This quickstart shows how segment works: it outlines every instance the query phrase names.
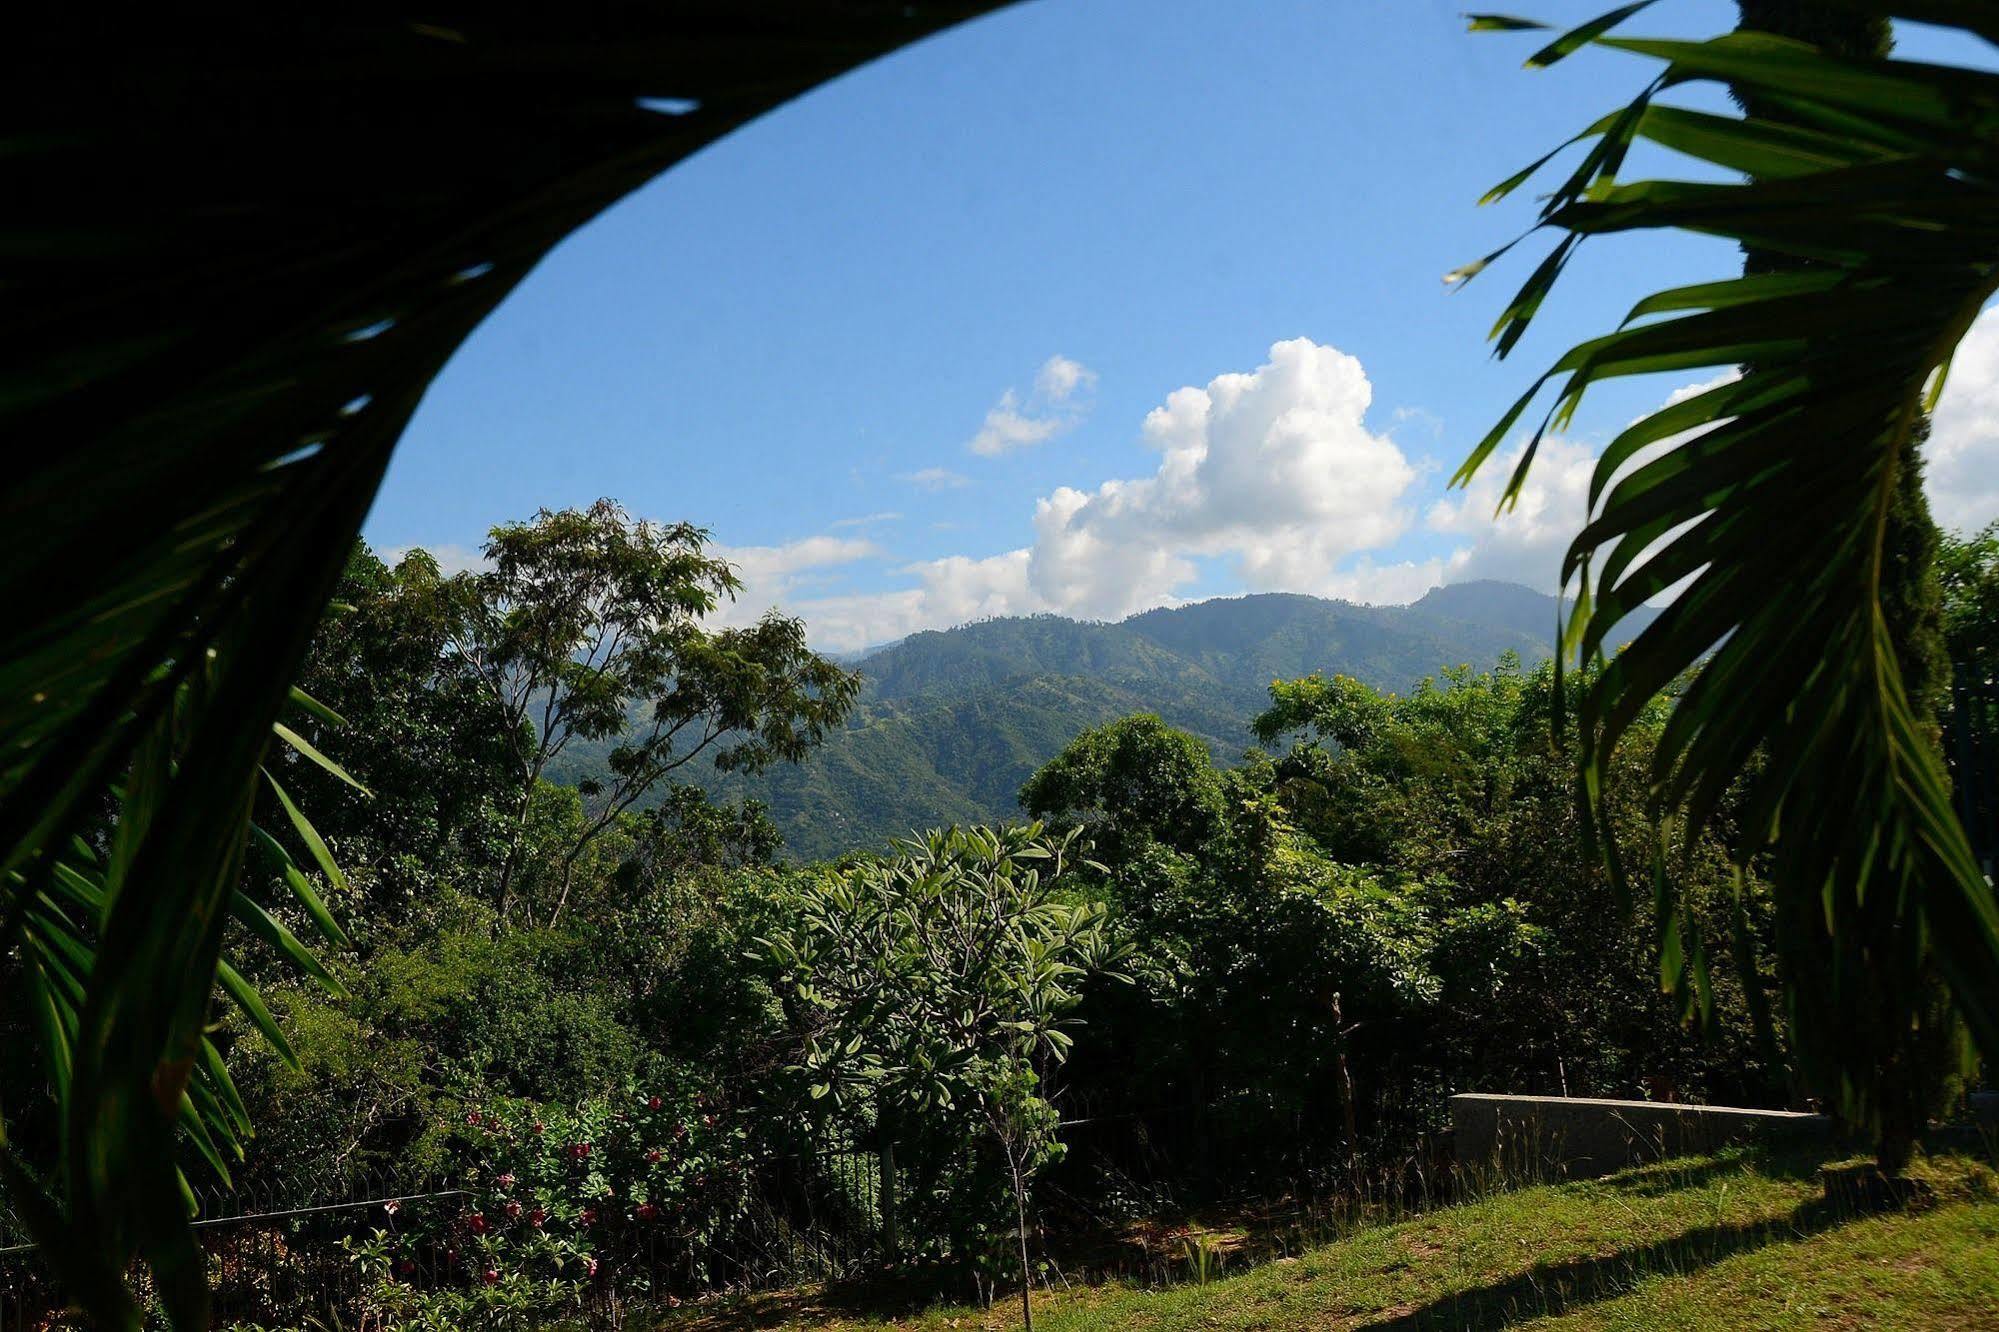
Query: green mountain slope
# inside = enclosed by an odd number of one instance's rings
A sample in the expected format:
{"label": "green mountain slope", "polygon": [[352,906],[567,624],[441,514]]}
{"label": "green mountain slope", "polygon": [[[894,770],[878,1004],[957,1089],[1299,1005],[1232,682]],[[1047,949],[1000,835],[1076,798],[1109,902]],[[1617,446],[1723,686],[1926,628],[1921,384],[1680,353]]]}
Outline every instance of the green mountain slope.
{"label": "green mountain slope", "polygon": [[[753,796],[768,802],[794,857],[826,858],[931,825],[1011,818],[1019,784],[1081,730],[1134,712],[1153,712],[1206,740],[1222,761],[1235,759],[1249,744],[1248,721],[1263,706],[1270,681],[1320,672],[1349,674],[1382,688],[1406,689],[1450,664],[1488,666],[1507,649],[1535,662],[1552,650],[1556,599],[1510,583],[1472,583],[1437,589],[1407,607],[1369,607],[1286,593],[1221,599],[1147,612],[1111,625],[1045,616],[996,620],[914,635],[859,661],[867,686],[853,720],[804,763],[748,778],[691,765],[685,775],[722,797]],[[603,764],[603,749],[579,748],[566,755],[557,780],[578,780]]]}

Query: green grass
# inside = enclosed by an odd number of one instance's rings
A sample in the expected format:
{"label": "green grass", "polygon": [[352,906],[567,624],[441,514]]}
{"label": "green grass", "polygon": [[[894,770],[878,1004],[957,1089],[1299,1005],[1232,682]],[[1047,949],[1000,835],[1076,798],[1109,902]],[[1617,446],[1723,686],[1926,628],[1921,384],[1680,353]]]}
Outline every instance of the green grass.
{"label": "green grass", "polygon": [[[1916,1167],[1932,1196],[1904,1210],[1866,1214],[1825,1203],[1814,1158],[1729,1155],[1635,1169],[1611,1178],[1503,1193],[1388,1225],[1202,1285],[1189,1283],[1153,1290],[1111,1285],[1041,1292],[1035,1300],[1040,1331],[1264,1329],[1561,1329],[1565,1332],[1690,1332],[1694,1329],[1999,1329],[1999,1175],[1988,1165],[1960,1155],[1934,1158]],[[935,1332],[1018,1326],[1018,1304],[894,1313],[825,1292],[790,1293],[707,1302],[655,1323],[656,1332],[733,1332],[754,1328]]]}

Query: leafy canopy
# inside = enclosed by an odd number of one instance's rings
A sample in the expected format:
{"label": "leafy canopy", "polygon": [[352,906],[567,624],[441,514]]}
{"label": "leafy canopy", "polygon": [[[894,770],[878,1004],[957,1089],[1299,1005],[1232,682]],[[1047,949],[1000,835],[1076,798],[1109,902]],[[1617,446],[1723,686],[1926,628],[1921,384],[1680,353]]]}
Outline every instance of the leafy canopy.
{"label": "leafy canopy", "polygon": [[[848,715],[859,691],[859,677],[809,650],[802,621],[773,612],[746,628],[710,629],[703,621],[741,587],[731,565],[708,550],[708,534],[690,525],[634,520],[612,501],[602,499],[584,510],[541,511],[533,520],[496,527],[484,551],[492,568],[454,578],[448,592],[458,606],[450,646],[489,691],[515,741],[517,827],[524,822],[537,784],[571,741],[620,737],[608,756],[607,779],[584,787],[592,815],[561,856],[560,880],[546,917],[559,917],[568,902],[576,861],[587,846],[672,773],[708,751],[717,769],[756,772],[777,761],[798,761]],[[517,837],[500,876],[501,913],[511,907],[521,850]]]}

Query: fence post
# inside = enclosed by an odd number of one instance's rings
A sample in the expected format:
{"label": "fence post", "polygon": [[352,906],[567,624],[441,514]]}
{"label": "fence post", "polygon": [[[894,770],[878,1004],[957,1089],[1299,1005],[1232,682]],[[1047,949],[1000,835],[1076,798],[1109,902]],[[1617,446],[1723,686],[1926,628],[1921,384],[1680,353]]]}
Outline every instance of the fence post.
{"label": "fence post", "polygon": [[894,1138],[884,1136],[879,1153],[879,1196],[884,1256],[891,1262],[896,1260],[899,1251],[897,1176]]}

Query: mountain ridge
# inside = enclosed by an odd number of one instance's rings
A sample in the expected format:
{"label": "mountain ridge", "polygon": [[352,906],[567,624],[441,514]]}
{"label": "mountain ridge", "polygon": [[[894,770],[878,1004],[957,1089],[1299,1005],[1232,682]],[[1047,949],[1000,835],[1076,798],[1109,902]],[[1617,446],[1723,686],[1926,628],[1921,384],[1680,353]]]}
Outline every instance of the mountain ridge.
{"label": "mountain ridge", "polygon": [[[1013,798],[1021,782],[1083,729],[1135,712],[1149,712],[1202,738],[1221,761],[1233,762],[1252,744],[1248,723],[1265,704],[1270,682],[1314,673],[1347,674],[1383,690],[1405,691],[1450,666],[1490,667],[1507,650],[1531,664],[1552,655],[1558,600],[1523,586],[1495,581],[1444,586],[1405,606],[1371,606],[1292,593],[1248,594],[1147,611],[1113,622],[1079,621],[1053,615],[996,618],[912,635],[853,662],[865,681],[854,716],[805,761],[750,776],[691,763],[686,775],[720,798],[753,797],[767,802],[794,858],[822,859],[941,823],[1001,820],[1018,814]],[[600,747],[568,754],[556,780],[579,781],[604,761]],[[1607,647],[1613,650],[1651,618],[1639,615]]]}

